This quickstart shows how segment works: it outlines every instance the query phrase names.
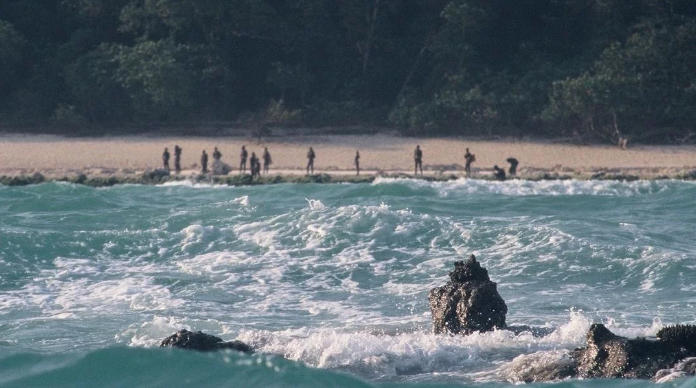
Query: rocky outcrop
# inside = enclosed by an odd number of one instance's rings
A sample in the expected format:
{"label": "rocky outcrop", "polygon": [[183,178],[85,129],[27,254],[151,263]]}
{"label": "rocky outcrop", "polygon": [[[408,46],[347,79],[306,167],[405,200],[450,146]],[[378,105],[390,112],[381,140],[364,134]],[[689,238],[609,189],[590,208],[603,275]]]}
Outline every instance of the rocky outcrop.
{"label": "rocky outcrop", "polygon": [[455,269],[449,273],[450,280],[446,285],[432,289],[429,295],[429,301],[433,322],[433,329],[434,333],[469,334],[476,332],[484,332],[506,327],[505,320],[507,312],[507,306],[498,292],[496,283],[491,281],[485,268],[481,267],[472,254],[466,262],[461,261],[455,262]]}
{"label": "rocky outcrop", "polygon": [[665,327],[657,333],[657,337],[628,339],[614,334],[601,324],[592,324],[587,334],[587,346],[568,352],[553,351],[536,353],[517,357],[508,365],[501,369],[500,374],[505,380],[515,383],[524,383],[561,380],[567,378],[617,378],[650,379],[654,381],[663,382],[696,374],[696,326],[688,325],[680,325]]}
{"label": "rocky outcrop", "polygon": [[212,163],[211,168],[212,174],[217,175],[227,175],[232,170],[231,166],[218,160],[217,160]]}
{"label": "rocky outcrop", "polygon": [[671,368],[680,361],[688,357],[696,356],[696,343],[693,343],[696,327],[690,326],[676,326],[665,328],[658,333],[658,338],[651,339],[645,338],[628,339],[614,334],[601,324],[593,324],[590,328],[587,335],[587,347],[576,350],[577,367],[579,376],[585,378],[626,378],[653,379],[659,370]]}
{"label": "rocky outcrop", "polygon": [[247,353],[253,353],[253,349],[248,345],[240,341],[232,341],[226,342],[218,337],[206,334],[200,331],[194,332],[183,329],[166,338],[161,342],[160,347],[170,347],[202,351],[214,351],[226,349]]}

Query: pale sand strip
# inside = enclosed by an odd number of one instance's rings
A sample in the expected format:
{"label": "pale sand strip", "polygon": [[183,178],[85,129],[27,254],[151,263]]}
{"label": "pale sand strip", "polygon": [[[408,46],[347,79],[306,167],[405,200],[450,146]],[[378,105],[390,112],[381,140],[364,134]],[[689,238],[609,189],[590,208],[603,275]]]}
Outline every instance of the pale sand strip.
{"label": "pale sand strip", "polygon": [[0,175],[14,175],[38,171],[50,176],[57,176],[81,171],[130,174],[161,167],[161,155],[165,145],[171,151],[173,164],[173,150],[175,143],[183,148],[182,166],[187,170],[196,171],[203,148],[211,155],[214,145],[223,153],[223,161],[234,167],[238,166],[240,147],[245,144],[249,152],[261,156],[264,146],[269,148],[273,158],[272,171],[290,174],[305,173],[307,147],[312,146],[317,154],[315,165],[316,172],[327,172],[333,174],[352,173],[355,151],[360,150],[361,166],[367,174],[379,171],[412,173],[413,164],[413,150],[418,143],[424,152],[424,168],[432,173],[444,171],[460,171],[464,164],[463,153],[467,146],[476,156],[474,171],[487,172],[496,164],[507,169],[506,158],[513,156],[520,160],[520,171],[591,171],[612,170],[655,175],[672,171],[690,171],[696,168],[696,146],[637,146],[624,150],[611,146],[586,146],[538,142],[492,141],[433,138],[412,138],[387,135],[282,137],[267,138],[261,143],[248,138],[234,137],[207,138],[199,137],[136,136],[122,137],[70,138],[55,136],[16,135],[0,135]]}

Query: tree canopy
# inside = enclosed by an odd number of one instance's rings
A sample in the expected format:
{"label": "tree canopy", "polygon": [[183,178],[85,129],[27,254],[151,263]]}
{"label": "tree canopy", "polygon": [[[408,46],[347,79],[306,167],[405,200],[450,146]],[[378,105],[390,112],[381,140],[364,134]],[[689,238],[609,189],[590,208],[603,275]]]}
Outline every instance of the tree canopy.
{"label": "tree canopy", "polygon": [[0,123],[54,123],[96,127],[127,123],[173,123],[272,117],[281,126],[283,117],[314,126],[355,124],[395,126],[411,134],[481,136],[571,136],[590,139],[610,139],[618,133],[646,141],[678,141],[690,139],[696,112],[696,2],[689,0],[407,0],[2,0],[0,8]]}

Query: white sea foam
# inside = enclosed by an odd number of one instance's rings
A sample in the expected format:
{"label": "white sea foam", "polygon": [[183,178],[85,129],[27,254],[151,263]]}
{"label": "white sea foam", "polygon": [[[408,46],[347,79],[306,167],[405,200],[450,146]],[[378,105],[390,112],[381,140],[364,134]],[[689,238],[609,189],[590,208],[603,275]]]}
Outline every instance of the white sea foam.
{"label": "white sea foam", "polygon": [[231,202],[241,204],[239,205],[245,206],[249,206],[249,197],[247,196],[244,196],[233,199]]}
{"label": "white sea foam", "polygon": [[401,184],[416,188],[428,187],[437,190],[440,196],[447,197],[458,192],[469,194],[497,194],[515,196],[536,196],[540,195],[551,196],[566,195],[630,196],[641,194],[652,194],[662,192],[675,183],[674,181],[652,181],[642,180],[627,182],[608,180],[604,181],[586,180],[547,180],[535,181],[511,179],[504,182],[461,178],[453,181],[435,182],[429,182],[421,180],[405,178],[391,178],[377,177],[372,185]]}
{"label": "white sea foam", "polygon": [[321,210],[325,209],[325,206],[320,200],[310,199],[305,198],[308,203],[310,209],[313,210]]}
{"label": "white sea foam", "polygon": [[[456,369],[467,370],[467,365],[489,362],[504,355],[514,358],[519,355],[540,352],[547,352],[560,355],[584,343],[584,337],[591,322],[580,313],[571,313],[570,321],[556,329],[551,335],[544,337],[533,337],[530,332],[516,335],[509,331],[502,330],[485,333],[476,333],[466,336],[435,335],[419,330],[388,334],[378,331],[340,331],[333,329],[291,329],[273,332],[265,331],[243,330],[239,332],[238,339],[257,346],[260,351],[281,354],[291,359],[301,361],[317,367],[347,369],[357,373],[369,375],[391,375],[444,372]],[[512,362],[520,363],[521,359]]]}
{"label": "white sea foam", "polygon": [[170,181],[157,185],[157,187],[184,187],[200,189],[207,189],[214,188],[218,189],[225,188],[230,188],[234,187],[229,185],[223,184],[217,184],[206,182],[198,182],[191,180],[176,180],[174,181]]}

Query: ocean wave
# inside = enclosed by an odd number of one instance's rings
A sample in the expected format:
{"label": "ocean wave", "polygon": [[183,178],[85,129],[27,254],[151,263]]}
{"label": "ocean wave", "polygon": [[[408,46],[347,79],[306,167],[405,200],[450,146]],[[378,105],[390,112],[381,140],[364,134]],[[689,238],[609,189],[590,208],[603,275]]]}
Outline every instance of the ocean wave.
{"label": "ocean wave", "polygon": [[690,188],[694,187],[695,183],[688,181],[662,180],[658,181],[642,180],[628,182],[608,180],[604,181],[590,180],[547,180],[535,181],[512,179],[502,182],[485,180],[461,178],[452,181],[432,182],[417,179],[403,178],[391,178],[377,177],[372,184],[377,186],[382,185],[402,185],[414,189],[433,189],[442,197],[460,194],[494,194],[512,196],[573,196],[580,195],[603,196],[627,196],[657,194],[685,185]]}

